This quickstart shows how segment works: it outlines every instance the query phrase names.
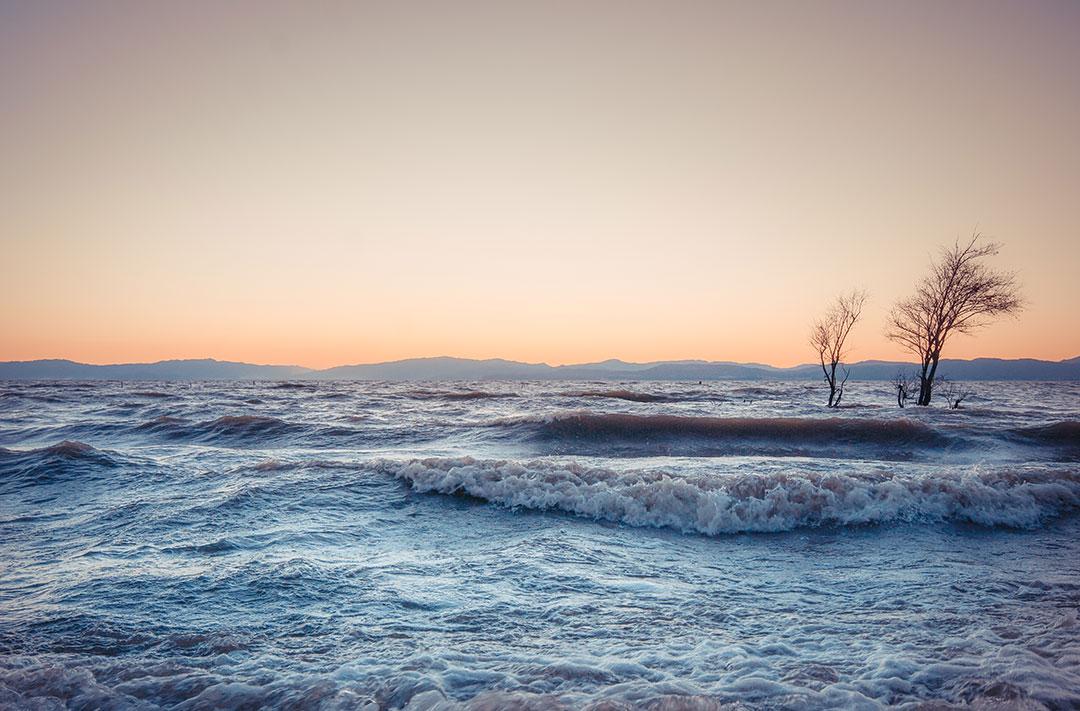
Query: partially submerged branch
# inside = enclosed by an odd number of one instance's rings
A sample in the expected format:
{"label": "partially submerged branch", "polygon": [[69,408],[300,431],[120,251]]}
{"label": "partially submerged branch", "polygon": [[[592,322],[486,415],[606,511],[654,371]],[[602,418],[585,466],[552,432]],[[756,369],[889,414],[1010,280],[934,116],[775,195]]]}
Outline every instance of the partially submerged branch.
{"label": "partially submerged branch", "polygon": [[897,395],[897,403],[900,408],[904,408],[918,382],[918,373],[906,372],[902,369],[897,371],[896,375],[892,378],[892,383]]}
{"label": "partially submerged branch", "polygon": [[941,394],[946,399],[948,409],[960,409],[962,402],[973,394],[973,390],[969,387],[965,385],[941,376],[937,378],[935,385]]}

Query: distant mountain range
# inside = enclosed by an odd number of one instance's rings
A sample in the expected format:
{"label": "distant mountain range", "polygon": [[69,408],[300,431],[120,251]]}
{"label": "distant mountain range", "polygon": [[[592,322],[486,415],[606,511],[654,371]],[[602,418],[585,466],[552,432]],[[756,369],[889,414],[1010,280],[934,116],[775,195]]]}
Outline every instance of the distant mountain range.
{"label": "distant mountain range", "polygon": [[[785,369],[754,363],[713,362],[697,360],[630,363],[614,359],[595,363],[555,366],[498,359],[478,360],[446,357],[401,360],[374,364],[350,365],[318,370],[297,366],[259,365],[210,359],[161,361],[154,363],[93,365],[64,360],[13,361],[0,363],[0,380],[449,380],[800,380],[821,378],[818,364],[806,364]],[[982,358],[971,360],[942,360],[938,373],[957,380],[1080,380],[1080,357],[1061,361]],[[916,366],[907,363],[870,360],[849,365],[852,380],[883,380],[892,378],[900,369],[911,370]]]}

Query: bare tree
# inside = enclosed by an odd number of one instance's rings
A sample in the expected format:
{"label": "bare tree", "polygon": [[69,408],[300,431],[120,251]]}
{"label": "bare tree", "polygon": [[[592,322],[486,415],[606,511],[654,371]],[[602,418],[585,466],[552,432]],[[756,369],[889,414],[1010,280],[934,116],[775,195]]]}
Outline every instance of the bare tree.
{"label": "bare tree", "polygon": [[949,409],[960,409],[962,402],[974,393],[971,388],[942,376],[937,378],[935,386],[946,400]]}
{"label": "bare tree", "polygon": [[897,392],[897,403],[900,408],[904,408],[911,394],[918,379],[917,374],[906,372],[902,369],[897,371],[896,375],[892,378],[892,383]]}
{"label": "bare tree", "polygon": [[952,248],[943,249],[939,260],[931,263],[930,273],[918,283],[914,295],[897,303],[890,315],[887,336],[920,359],[918,406],[929,405],[938,364],[944,347],[951,336],[957,333],[970,333],[987,324],[996,316],[1015,314],[1023,307],[1015,275],[1010,272],[995,271],[987,267],[982,260],[999,252],[1000,244],[992,242],[980,243],[981,235],[976,232],[964,246],[958,240]]}
{"label": "bare tree", "polygon": [[810,337],[810,344],[818,354],[825,380],[829,387],[828,407],[838,407],[842,399],[844,387],[849,376],[849,370],[841,364],[845,354],[845,342],[852,328],[859,319],[867,297],[866,291],[855,290],[848,294],[840,295],[822,318],[818,319],[812,326]]}

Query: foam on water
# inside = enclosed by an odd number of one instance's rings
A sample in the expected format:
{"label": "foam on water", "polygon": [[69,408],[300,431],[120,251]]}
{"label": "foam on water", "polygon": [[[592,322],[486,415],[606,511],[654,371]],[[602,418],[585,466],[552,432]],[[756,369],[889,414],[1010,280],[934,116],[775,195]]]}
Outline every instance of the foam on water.
{"label": "foam on water", "polygon": [[753,531],[784,531],[803,526],[866,524],[899,521],[966,521],[987,526],[1032,527],[1049,518],[1080,508],[1080,471],[1024,468],[991,470],[978,467],[964,471],[946,470],[910,475],[879,471],[857,474],[786,471],[779,473],[713,475],[641,470],[619,471],[570,463],[483,461],[468,458],[426,459],[403,464],[389,463],[380,465],[422,492],[462,493],[511,507],[560,510],[584,516],[639,526],[653,526],[712,535]]}

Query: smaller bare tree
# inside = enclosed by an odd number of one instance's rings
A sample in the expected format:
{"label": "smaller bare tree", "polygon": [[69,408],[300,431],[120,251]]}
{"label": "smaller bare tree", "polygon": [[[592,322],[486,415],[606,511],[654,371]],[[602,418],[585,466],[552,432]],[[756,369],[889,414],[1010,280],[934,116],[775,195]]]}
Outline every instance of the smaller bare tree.
{"label": "smaller bare tree", "polygon": [[948,409],[960,409],[962,402],[974,393],[971,388],[942,376],[936,378],[935,387],[946,400]]}
{"label": "smaller bare tree", "polygon": [[850,293],[838,296],[825,315],[813,324],[810,336],[810,344],[817,353],[825,380],[829,387],[828,408],[839,407],[843,394],[844,387],[850,374],[842,362],[846,354],[845,345],[848,336],[860,317],[868,294],[864,291],[855,290]]}
{"label": "smaller bare tree", "polygon": [[892,379],[893,386],[896,390],[897,398],[897,403],[900,408],[904,408],[914,389],[918,381],[917,374],[906,372],[901,368]]}

